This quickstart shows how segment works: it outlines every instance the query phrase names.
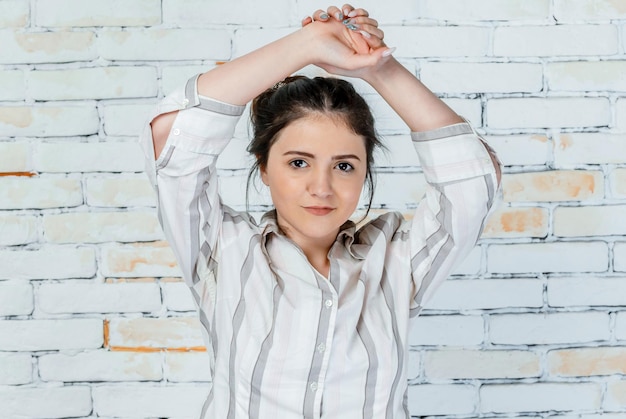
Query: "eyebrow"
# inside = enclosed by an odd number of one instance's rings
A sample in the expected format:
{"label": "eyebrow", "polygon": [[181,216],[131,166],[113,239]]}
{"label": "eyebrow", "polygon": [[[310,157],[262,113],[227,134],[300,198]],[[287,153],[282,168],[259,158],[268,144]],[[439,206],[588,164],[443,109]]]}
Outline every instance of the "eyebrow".
{"label": "eyebrow", "polygon": [[[299,151],[295,150],[293,151],[288,151],[283,154],[284,156],[291,155],[303,156],[315,159],[315,155],[307,152]],[[341,155],[337,155],[332,157],[333,160],[352,159],[354,159],[360,161],[359,157],[353,154],[343,154]]]}

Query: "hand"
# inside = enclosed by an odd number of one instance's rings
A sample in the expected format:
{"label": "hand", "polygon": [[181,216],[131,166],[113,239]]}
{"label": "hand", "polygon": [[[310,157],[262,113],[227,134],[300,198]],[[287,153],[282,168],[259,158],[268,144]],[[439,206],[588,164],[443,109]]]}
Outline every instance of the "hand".
{"label": "hand", "polygon": [[352,77],[361,77],[380,63],[385,61],[391,51],[387,49],[383,41],[384,34],[378,27],[378,22],[370,17],[367,11],[363,9],[355,9],[346,3],[341,10],[333,6],[329,7],[326,12],[321,10],[316,11],[312,17],[305,18],[302,22],[303,27],[314,32],[313,39],[320,44],[318,59],[313,63],[330,73]]}
{"label": "hand", "polygon": [[367,54],[373,49],[377,49],[385,46],[383,41],[384,35],[383,31],[378,28],[378,22],[374,19],[370,18],[367,10],[361,8],[357,9],[346,3],[341,10],[334,6],[330,6],[326,11],[318,10],[310,17],[304,18],[301,23],[303,27],[315,21],[326,22],[333,19],[341,22],[350,30],[347,41],[357,54]]}

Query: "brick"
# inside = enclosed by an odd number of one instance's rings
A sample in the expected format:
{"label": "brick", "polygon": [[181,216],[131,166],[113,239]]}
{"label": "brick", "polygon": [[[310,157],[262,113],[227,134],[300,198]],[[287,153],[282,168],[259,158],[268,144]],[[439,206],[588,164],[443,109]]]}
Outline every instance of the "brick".
{"label": "brick", "polygon": [[421,376],[421,372],[420,372],[422,361],[421,362],[422,356],[421,352],[413,351],[409,351],[408,358],[407,376],[408,380],[412,380],[416,379]]}
{"label": "brick", "polygon": [[490,52],[489,29],[485,27],[467,26],[392,26],[384,29],[386,43],[397,48],[394,53],[394,57],[404,57],[408,58],[421,57],[481,57],[488,56]]}
{"label": "brick", "polygon": [[3,354],[0,353],[0,385],[17,385],[30,383],[32,380],[32,362],[30,354],[11,354],[7,353]]}
{"label": "brick", "polygon": [[168,417],[189,418],[200,417],[202,406],[209,392],[209,386],[197,385],[189,386],[149,386],[145,385],[107,386],[94,387],[92,391],[93,397],[93,413],[99,417],[134,417],[138,414],[142,417],[157,417],[161,418]]}
{"label": "brick", "polygon": [[215,65],[174,65],[173,62],[171,66],[162,67],[161,85],[161,89],[164,95],[168,95],[175,89],[185,85],[188,79],[195,75],[206,72],[215,67]]}
{"label": "brick", "polygon": [[158,89],[156,81],[156,69],[152,67],[137,66],[133,67],[110,66],[105,67],[53,70],[37,70],[27,73],[27,80],[29,88],[29,94],[36,100],[72,100],[150,97],[156,96]]}
{"label": "brick", "polygon": [[183,349],[188,348],[203,348],[204,344],[201,333],[199,320],[195,317],[174,317],[170,318],[138,318],[134,319],[118,318],[111,320],[109,326],[109,345],[113,348],[150,348],[154,349],[169,348]]}
{"label": "brick", "polygon": [[85,187],[86,199],[88,206],[101,207],[152,207],[156,206],[156,196],[146,176],[143,174],[132,177],[90,177],[86,178]]}
{"label": "brick", "polygon": [[572,91],[577,92],[600,91],[626,91],[626,61],[599,61],[593,62],[573,61],[569,62],[548,63],[546,69],[546,77],[549,89],[553,91]]}
{"label": "brick", "polygon": [[95,253],[93,249],[84,247],[75,248],[56,246],[52,246],[36,250],[0,250],[0,279],[51,279],[74,278],[91,278],[96,272]]}
{"label": "brick", "polygon": [[58,284],[44,283],[38,289],[37,294],[38,308],[44,312],[53,314],[70,313],[110,313],[133,312],[155,312],[161,309],[161,298],[159,286],[154,283],[135,283],[103,284],[79,283],[66,283]]}
{"label": "brick", "polygon": [[432,380],[447,379],[473,379],[518,378],[539,377],[541,373],[540,356],[534,352],[515,350],[510,351],[490,350],[437,350],[426,352],[424,362],[425,374],[427,378]]}
{"label": "brick", "polygon": [[95,60],[98,56],[95,46],[96,37],[93,32],[87,31],[73,32],[69,31],[47,32],[22,32],[11,30],[0,30],[0,43],[3,47],[3,53],[0,57],[0,64],[27,64],[50,63],[59,63]]}
{"label": "brick", "polygon": [[623,2],[619,0],[554,0],[554,16],[559,22],[566,21],[582,21],[605,20],[626,19],[626,9]]}
{"label": "brick", "polygon": [[[163,0],[163,20],[164,24],[184,27],[195,26],[205,26],[209,24],[215,24],[259,25],[262,21],[269,25],[278,23],[285,24],[286,16],[291,16],[294,11],[294,3],[287,0],[276,0],[272,2],[272,7],[259,8],[257,3],[253,0],[242,0],[234,7],[225,7],[218,3],[195,0]],[[318,6],[304,12],[310,13],[320,7]]]}
{"label": "brick", "polygon": [[[26,87],[24,73],[20,70],[8,70],[4,71],[0,71],[0,100],[9,101],[16,101],[23,100],[26,95]],[[2,12],[1,10],[3,3],[0,1],[0,17]]]}
{"label": "brick", "polygon": [[0,28],[19,27],[23,27],[27,25],[29,20],[30,12],[29,2],[26,0],[5,0],[0,3]]}
{"label": "brick", "polygon": [[407,134],[408,130],[405,123],[402,120],[386,101],[385,101],[379,96],[368,95],[365,99],[369,105],[376,122],[376,127],[379,134],[385,136],[393,134]]}
{"label": "brick", "polygon": [[250,142],[251,141],[247,138],[233,138],[218,158],[217,165],[218,170],[241,170],[243,167],[247,169],[252,166],[254,159],[246,149]]}
{"label": "brick", "polygon": [[504,98],[488,99],[486,107],[487,127],[495,129],[528,128],[561,128],[594,127],[608,126],[610,122],[610,108],[609,101],[605,98],[557,97],[547,98]]}
{"label": "brick", "polygon": [[423,315],[416,318],[415,323],[410,332],[409,337],[409,345],[429,345],[471,346],[480,345],[484,340],[484,324],[483,319],[479,316],[444,315],[432,316]]}
{"label": "brick", "polygon": [[207,352],[165,352],[165,376],[168,382],[211,382],[210,367],[210,360]]}
{"label": "brick", "polygon": [[452,109],[467,120],[475,127],[480,127],[482,124],[483,106],[480,99],[470,99],[448,98],[441,99]]}
{"label": "brick", "polygon": [[[477,388],[473,385],[459,384],[421,384],[419,385],[411,385],[408,389],[408,407],[411,415],[416,416],[445,415],[473,415],[476,411]],[[454,403],[449,402],[453,399]]]}
{"label": "brick", "polygon": [[622,132],[626,132],[626,99],[618,99],[615,104],[616,122],[616,128]]}
{"label": "brick", "polygon": [[609,174],[609,185],[611,189],[611,196],[615,198],[626,198],[626,169],[617,168]]}
{"label": "brick", "polygon": [[95,106],[84,103],[79,106],[0,106],[0,136],[11,137],[21,137],[25,136],[42,137],[73,136],[94,134],[98,132],[100,123],[98,114]]}
{"label": "brick", "polygon": [[519,273],[534,273],[543,272],[547,273],[566,272],[606,272],[609,265],[607,244],[602,242],[558,242],[556,243],[533,243],[490,245],[487,252],[487,268],[490,273],[512,274]]}
{"label": "brick", "polygon": [[71,386],[66,387],[30,388],[21,387],[4,389],[0,390],[0,417],[7,418],[66,418],[88,416],[92,410],[91,389],[87,386]]}
{"label": "brick", "polygon": [[151,211],[133,211],[125,212],[71,213],[44,215],[43,219],[44,239],[49,242],[58,243],[78,243],[129,242],[163,240],[164,237],[155,212]]}
{"label": "brick", "polygon": [[482,248],[479,246],[475,246],[465,258],[464,260],[460,261],[459,265],[452,271],[452,275],[472,275],[477,274],[481,271],[482,261]]}
{"label": "brick", "polygon": [[[35,7],[37,12],[35,20],[36,26],[49,27],[70,27],[113,26],[149,26],[159,24],[161,20],[161,9],[159,0],[121,0],[95,1],[87,3],[80,0],[36,0]],[[64,11],[59,14],[59,10]]]}
{"label": "brick", "polygon": [[619,36],[616,25],[581,25],[521,26],[501,26],[494,28],[493,53],[496,56],[516,57],[521,56],[535,57],[572,56],[591,56],[614,55],[619,51]]}
{"label": "brick", "polygon": [[162,286],[164,304],[168,311],[175,311],[184,312],[197,310],[191,293],[186,284],[182,282],[175,282],[173,283],[164,283]]}
{"label": "brick", "polygon": [[[140,60],[144,61],[165,60],[173,61],[178,60],[226,60],[230,58],[230,34],[225,30],[201,29],[147,29],[140,31],[102,31],[98,37],[98,48],[102,58],[109,60],[134,61]],[[197,48],[200,44],[203,48]]]}
{"label": "brick", "polygon": [[606,340],[610,339],[609,314],[600,312],[572,312],[566,313],[536,314],[532,313],[522,314],[512,314],[490,315],[490,326],[489,334],[491,343],[513,345],[522,344],[526,345],[533,344],[539,345],[568,343],[573,344]]}
{"label": "brick", "polygon": [[562,207],[555,208],[553,214],[554,221],[553,223],[554,235],[560,237],[582,237],[597,236],[622,235],[626,234],[626,206],[622,205],[609,205],[605,206]]}
{"label": "brick", "polygon": [[149,112],[153,107],[153,104],[117,104],[115,105],[104,105],[103,110],[104,130],[107,135],[112,136],[138,136],[142,131],[143,127],[147,120]]}
{"label": "brick", "polygon": [[102,258],[101,271],[105,276],[126,278],[141,277],[178,277],[182,276],[171,248],[165,242],[153,244],[143,244],[107,246],[102,248]]}
{"label": "brick", "polygon": [[496,210],[489,218],[482,235],[483,238],[504,238],[533,237],[537,238],[546,237],[548,233],[549,221],[549,212],[547,208],[531,207],[509,207]]}
{"label": "brick", "polygon": [[502,179],[504,202],[555,202],[597,200],[604,196],[604,182],[601,171],[563,170],[553,170],[542,172],[532,172],[512,174],[505,174]]}
{"label": "brick", "polygon": [[64,142],[43,142],[37,145],[33,163],[36,170],[42,172],[60,173],[75,172],[140,172],[144,170],[143,154],[137,141],[80,142],[66,141]]}
{"label": "brick", "polygon": [[551,375],[565,377],[584,377],[602,375],[626,374],[626,348],[622,347],[598,347],[594,348],[579,348],[548,351],[547,364],[548,370]]}
{"label": "brick", "polygon": [[521,63],[486,63],[442,62],[427,62],[421,65],[420,74],[420,80],[433,91],[449,93],[499,93],[538,92],[542,90],[543,84],[543,70],[541,64]]}
{"label": "brick", "polygon": [[508,135],[500,136],[490,135],[485,137],[487,141],[495,150],[503,165],[512,166],[546,165],[552,152],[553,147],[551,142],[546,135]]}
{"label": "brick", "polygon": [[8,173],[27,172],[31,170],[30,158],[31,150],[30,144],[25,142],[0,142],[0,172]]}
{"label": "brick", "polygon": [[80,180],[65,178],[29,178],[8,176],[10,177],[0,177],[0,209],[36,209],[64,207],[72,207],[81,205],[83,201]]}
{"label": "brick", "polygon": [[6,246],[27,244],[32,243],[38,240],[38,223],[37,218],[33,216],[4,214],[0,213],[0,246]]}
{"label": "brick", "polygon": [[621,242],[617,242],[614,246],[613,253],[614,258],[613,263],[614,270],[617,272],[622,272],[626,271],[626,243]]}
{"label": "brick", "polygon": [[605,402],[605,408],[608,410],[623,411],[626,407],[626,381],[622,380],[623,381],[615,381],[607,383],[607,392]]}
{"label": "brick", "polygon": [[498,0],[471,0],[467,1],[459,0],[422,0],[418,1],[420,8],[420,18],[450,21],[504,21],[511,20],[515,21],[532,20],[546,20],[551,16],[550,11],[550,0],[535,0],[520,2],[513,2]]}
{"label": "brick", "polygon": [[[28,315],[32,313],[34,306],[32,285],[28,284],[11,282],[0,282],[0,316],[5,316]],[[1,371],[0,376],[2,376]]]}
{"label": "brick", "polygon": [[426,181],[421,173],[378,173],[376,176],[376,189],[372,206],[375,208],[400,208],[404,209],[408,205],[413,205],[420,202],[426,191],[427,185]]}
{"label": "brick", "polygon": [[481,310],[518,307],[543,307],[543,282],[535,279],[477,280],[467,280],[445,280],[432,298],[424,307],[435,310]]}
{"label": "brick", "polygon": [[8,320],[0,321],[0,351],[41,351],[75,349],[91,349],[100,348],[103,343],[103,324],[101,319],[66,319],[64,320]]}
{"label": "brick", "polygon": [[43,381],[82,382],[97,381],[107,382],[126,381],[158,381],[162,379],[162,354],[155,353],[111,352],[102,350],[83,352],[70,355],[61,353],[39,356],[39,375]]}
{"label": "brick", "polygon": [[598,278],[585,276],[578,278],[549,278],[547,284],[547,292],[548,304],[552,307],[595,306],[626,306],[626,278]]}
{"label": "brick", "polygon": [[585,164],[618,164],[624,162],[622,157],[626,152],[626,134],[590,133],[576,133],[574,134],[562,134],[557,136],[555,140],[554,155],[554,163],[556,167],[570,167]]}
{"label": "brick", "polygon": [[542,383],[520,384],[505,384],[483,385],[480,390],[480,413],[540,412],[557,411],[574,411],[595,410],[599,408],[601,403],[602,387],[600,383],[586,383]]}
{"label": "brick", "polygon": [[621,340],[626,340],[626,312],[619,312],[616,317],[615,333],[616,339]]}

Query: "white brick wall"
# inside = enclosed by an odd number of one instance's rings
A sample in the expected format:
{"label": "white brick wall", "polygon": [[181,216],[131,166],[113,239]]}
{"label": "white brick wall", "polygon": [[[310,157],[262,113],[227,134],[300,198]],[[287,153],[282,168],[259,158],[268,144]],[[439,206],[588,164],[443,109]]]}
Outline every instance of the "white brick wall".
{"label": "white brick wall", "polygon": [[[209,366],[191,296],[156,220],[155,196],[143,172],[142,156],[135,139],[151,106],[190,77],[295,30],[302,17],[327,4],[314,0],[237,1],[167,0],[1,0],[0,9],[0,418],[196,418],[210,386]],[[503,204],[494,212],[478,245],[432,298],[410,332],[408,405],[413,416],[444,416],[449,419],[508,417],[623,419],[626,415],[626,196],[626,13],[623,0],[397,0],[390,4],[374,0],[359,2],[377,18],[396,57],[484,135],[504,162]],[[398,116],[362,81],[355,86],[369,100],[390,153],[377,159],[378,183],[372,214],[394,208],[407,214],[426,187],[406,130]],[[218,162],[225,202],[242,209],[248,128],[244,119],[238,126],[233,140]],[[270,204],[267,190],[252,193],[253,204]],[[321,74],[313,66],[303,72]]]}

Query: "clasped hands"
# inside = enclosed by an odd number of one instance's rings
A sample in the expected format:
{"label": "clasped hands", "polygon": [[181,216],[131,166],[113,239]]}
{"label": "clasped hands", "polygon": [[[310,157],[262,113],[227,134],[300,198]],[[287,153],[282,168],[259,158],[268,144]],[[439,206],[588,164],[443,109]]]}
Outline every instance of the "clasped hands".
{"label": "clasped hands", "polygon": [[363,77],[366,72],[371,71],[386,61],[394,49],[387,48],[383,41],[384,32],[378,28],[378,22],[369,16],[369,11],[346,4],[340,9],[335,6],[328,7],[326,11],[319,9],[313,15],[302,20],[302,26],[314,29],[315,40],[321,42],[319,58],[314,63],[330,73],[354,77]]}

